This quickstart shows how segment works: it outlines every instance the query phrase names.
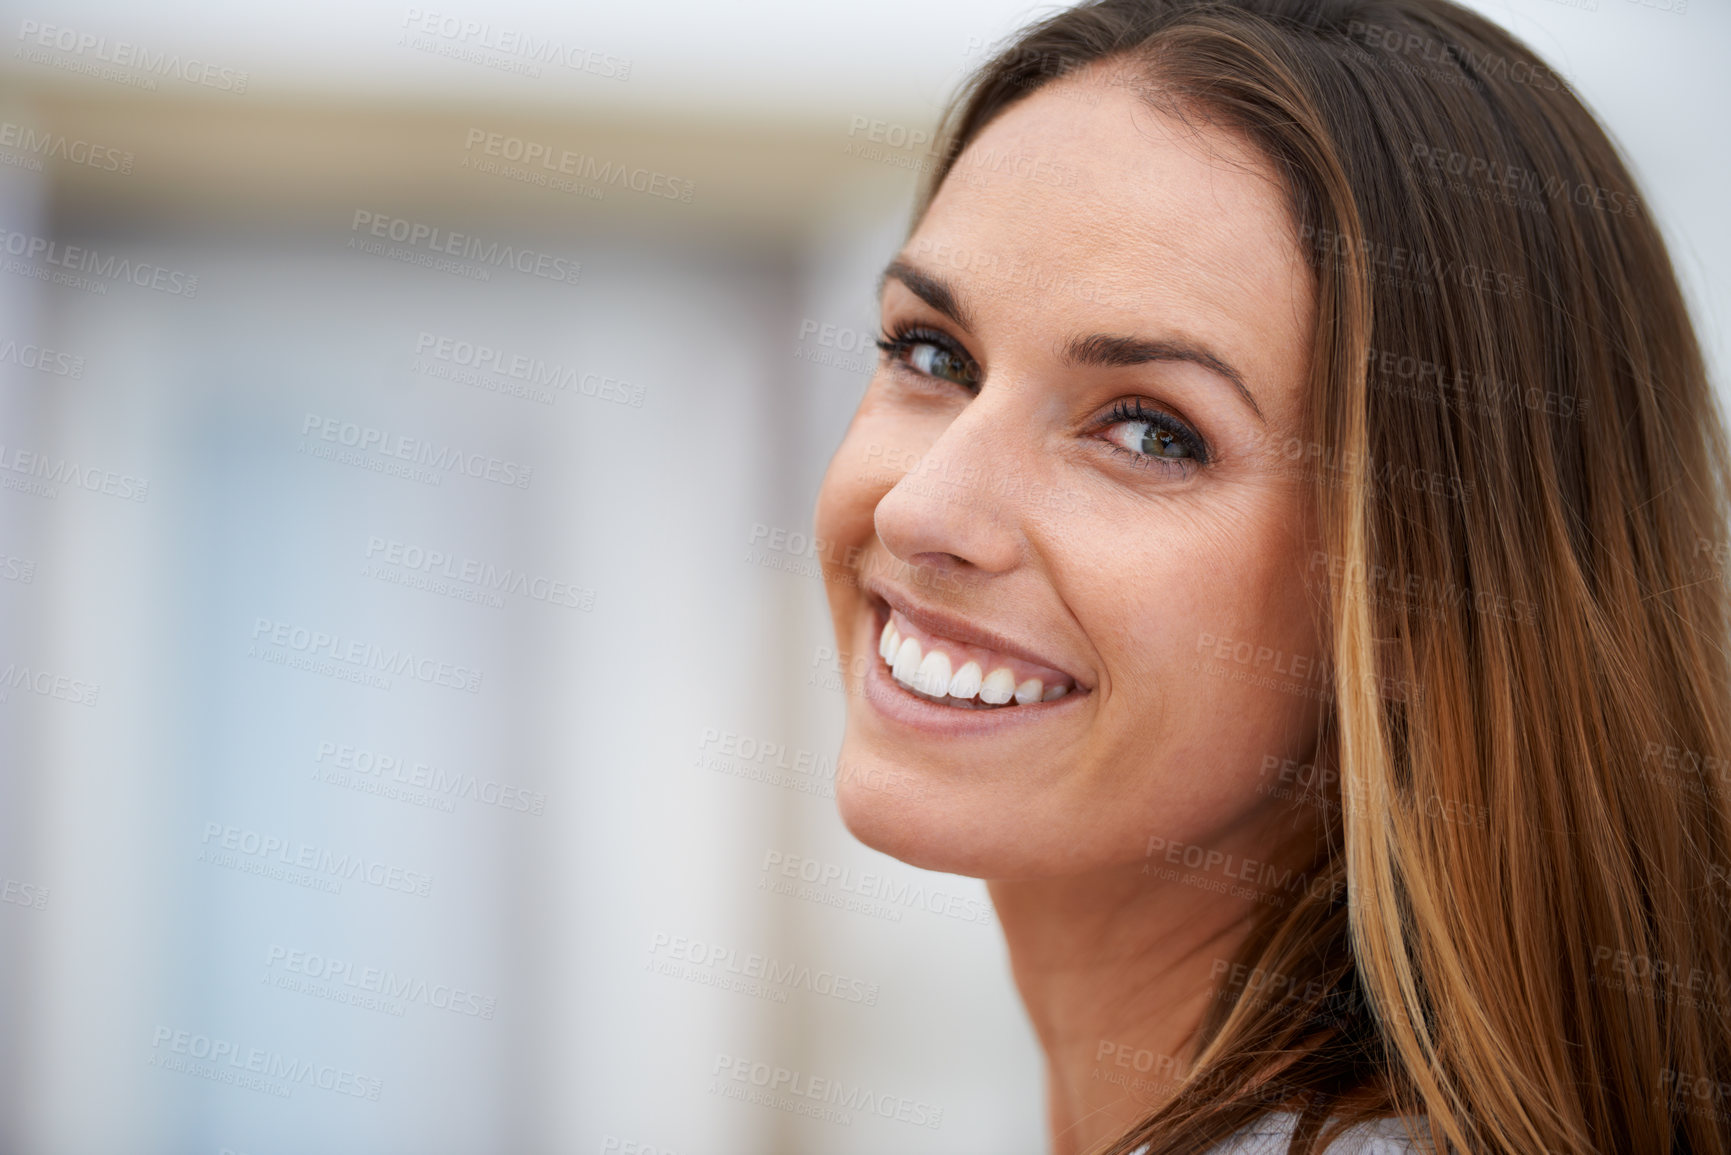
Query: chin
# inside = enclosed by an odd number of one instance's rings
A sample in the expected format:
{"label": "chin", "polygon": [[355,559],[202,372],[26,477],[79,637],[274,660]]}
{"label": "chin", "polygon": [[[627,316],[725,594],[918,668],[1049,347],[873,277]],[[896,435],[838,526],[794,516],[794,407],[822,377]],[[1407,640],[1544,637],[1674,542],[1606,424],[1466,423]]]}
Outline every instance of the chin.
{"label": "chin", "polygon": [[875,757],[857,754],[852,743],[845,743],[837,766],[847,766],[855,772],[843,782],[838,774],[836,801],[842,821],[851,834],[863,844],[917,868],[983,878],[993,876],[993,865],[1001,865],[999,854],[979,843],[978,815],[968,816],[963,800],[955,797],[953,791],[941,789],[925,775]]}
{"label": "chin", "polygon": [[[862,844],[920,868],[949,871],[943,847],[954,840],[945,837],[944,823],[936,820],[927,803],[928,785],[899,769],[879,770],[875,764],[849,755],[846,746],[838,765],[872,767],[845,781],[838,781],[836,796],[838,811],[847,830]],[[889,778],[903,785],[894,791],[867,785],[867,781]]]}
{"label": "chin", "polygon": [[848,831],[862,844],[917,868],[989,880],[1044,877],[1065,873],[1074,868],[1072,847],[1044,845],[1039,823],[1033,829],[1004,810],[1003,793],[981,788],[980,782],[958,783],[870,754],[861,754],[852,739],[845,743],[837,765],[850,768],[845,781],[838,772],[836,798],[839,814]]}

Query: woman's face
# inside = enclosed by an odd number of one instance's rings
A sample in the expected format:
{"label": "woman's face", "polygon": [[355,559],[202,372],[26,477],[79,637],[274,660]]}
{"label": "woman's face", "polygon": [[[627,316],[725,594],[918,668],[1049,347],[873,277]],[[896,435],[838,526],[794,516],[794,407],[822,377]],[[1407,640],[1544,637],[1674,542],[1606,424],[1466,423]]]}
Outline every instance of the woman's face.
{"label": "woman's face", "polygon": [[1145,860],[1151,838],[1206,850],[1252,838],[1291,796],[1291,770],[1314,752],[1324,652],[1306,598],[1306,490],[1290,464],[1308,373],[1315,292],[1282,191],[1266,161],[1224,130],[1182,126],[1097,69],[1046,87],[1000,115],[968,147],[884,280],[880,313],[888,350],[830,466],[818,501],[817,534],[827,542],[826,587],[851,690],[837,796],[845,822],[861,841],[918,866],[997,879],[1047,877]]}

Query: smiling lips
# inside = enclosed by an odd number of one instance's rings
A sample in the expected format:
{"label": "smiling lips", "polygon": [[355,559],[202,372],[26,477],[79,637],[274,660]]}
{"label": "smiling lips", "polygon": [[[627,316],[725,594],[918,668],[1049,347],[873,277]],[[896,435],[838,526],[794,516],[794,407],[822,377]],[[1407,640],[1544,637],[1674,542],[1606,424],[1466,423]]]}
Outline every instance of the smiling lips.
{"label": "smiling lips", "polygon": [[880,637],[879,653],[897,684],[929,700],[963,709],[992,709],[1060,699],[1076,687],[1073,679],[1056,670],[935,635],[915,628],[898,611],[890,610]]}

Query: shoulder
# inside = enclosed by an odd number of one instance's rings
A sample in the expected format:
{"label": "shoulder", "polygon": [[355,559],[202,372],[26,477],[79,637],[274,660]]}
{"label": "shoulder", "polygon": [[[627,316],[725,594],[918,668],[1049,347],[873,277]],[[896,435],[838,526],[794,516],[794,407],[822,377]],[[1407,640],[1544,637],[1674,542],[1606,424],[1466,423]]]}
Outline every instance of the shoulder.
{"label": "shoulder", "polygon": [[[1409,1133],[1407,1124],[1400,1118],[1384,1118],[1350,1128],[1325,1148],[1325,1155],[1422,1155],[1429,1149]],[[1297,1117],[1293,1113],[1279,1112],[1267,1115],[1209,1150],[1205,1155],[1287,1155],[1288,1146]]]}

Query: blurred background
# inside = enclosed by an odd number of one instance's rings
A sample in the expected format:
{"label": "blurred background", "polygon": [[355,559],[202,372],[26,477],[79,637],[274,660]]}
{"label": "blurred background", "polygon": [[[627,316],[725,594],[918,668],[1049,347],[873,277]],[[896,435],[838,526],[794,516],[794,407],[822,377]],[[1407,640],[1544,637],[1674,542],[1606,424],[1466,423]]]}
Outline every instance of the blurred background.
{"label": "blurred background", "polygon": [[[1041,1069],[979,881],[918,872],[852,842],[832,809],[843,702],[809,522],[816,485],[875,363],[874,276],[902,240],[917,170],[944,100],[993,43],[1043,10],[1015,0],[609,4],[517,2],[422,8],[357,0],[241,5],[63,0],[0,6],[0,1117],[0,1151],[22,1153],[966,1153],[1028,1155],[1045,1150]],[[1624,146],[1665,230],[1722,382],[1731,263],[1722,121],[1731,107],[1731,10],[1714,0],[1481,0],[1585,95]],[[742,1099],[738,1070],[834,1083],[851,1108]]]}

